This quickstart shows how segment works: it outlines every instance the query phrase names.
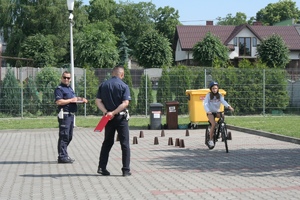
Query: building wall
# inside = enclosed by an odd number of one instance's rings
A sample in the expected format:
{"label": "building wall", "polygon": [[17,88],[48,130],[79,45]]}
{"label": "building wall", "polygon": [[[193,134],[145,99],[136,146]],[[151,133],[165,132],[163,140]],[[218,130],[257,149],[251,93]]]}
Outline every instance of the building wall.
{"label": "building wall", "polygon": [[179,40],[177,42],[175,54],[175,61],[179,61],[188,59],[188,56],[186,51],[182,51],[182,50]]}
{"label": "building wall", "polygon": [[[177,43],[175,55],[175,60],[177,64],[183,64],[190,65],[195,62],[193,62],[193,56],[192,52],[183,51],[182,52],[180,44],[178,39]],[[236,35],[237,38],[242,37],[250,37],[251,39],[251,57],[256,58],[257,56],[257,47],[253,47],[253,39],[251,38],[257,37],[248,29],[246,28]],[[294,67],[299,67],[300,57],[300,51],[292,51],[289,53],[289,57],[291,61],[289,65],[289,67],[296,68]],[[237,46],[236,45],[234,51],[229,51],[228,55],[231,60],[237,57],[239,57],[239,47]],[[227,44],[231,45],[234,45],[234,40],[232,40]],[[258,46],[261,42],[258,38],[257,40],[257,44]]]}

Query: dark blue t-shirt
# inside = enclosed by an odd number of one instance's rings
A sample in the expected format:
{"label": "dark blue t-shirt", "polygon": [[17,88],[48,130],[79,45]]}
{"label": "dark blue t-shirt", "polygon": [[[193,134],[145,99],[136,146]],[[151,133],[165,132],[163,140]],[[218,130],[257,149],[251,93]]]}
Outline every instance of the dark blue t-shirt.
{"label": "dark blue t-shirt", "polygon": [[[62,99],[70,99],[76,97],[74,90],[69,86],[62,83],[55,89],[54,96],[55,94],[55,101]],[[59,112],[62,107],[64,112],[76,112],[77,110],[77,104],[75,103],[69,103],[69,104],[61,106],[58,106],[58,110]]]}
{"label": "dark blue t-shirt", "polygon": [[101,99],[105,107],[108,111],[112,111],[116,109],[124,100],[131,100],[130,91],[128,85],[124,83],[121,79],[115,76],[113,76],[113,77],[106,81],[102,83],[99,87],[96,98]]}

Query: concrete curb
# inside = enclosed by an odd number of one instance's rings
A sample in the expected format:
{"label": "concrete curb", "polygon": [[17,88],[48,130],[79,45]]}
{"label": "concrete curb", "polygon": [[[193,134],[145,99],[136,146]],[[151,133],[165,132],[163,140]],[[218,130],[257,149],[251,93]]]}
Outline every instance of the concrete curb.
{"label": "concrete curb", "polygon": [[274,139],[284,141],[293,143],[298,144],[300,144],[300,139],[292,137],[281,135],[273,133],[262,131],[255,130],[251,129],[244,128],[231,125],[226,124],[228,129],[234,130],[251,134],[257,135]]}

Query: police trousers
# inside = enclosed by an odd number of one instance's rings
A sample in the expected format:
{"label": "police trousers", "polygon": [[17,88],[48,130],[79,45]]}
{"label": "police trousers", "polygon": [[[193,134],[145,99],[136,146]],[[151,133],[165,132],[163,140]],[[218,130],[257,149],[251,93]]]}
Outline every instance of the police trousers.
{"label": "police trousers", "polygon": [[58,118],[59,126],[59,130],[58,149],[58,159],[59,159],[63,160],[68,159],[69,155],[68,156],[67,148],[71,141],[73,136],[74,120],[74,115],[70,114],[64,114],[64,119],[60,119]]}
{"label": "police trousers", "polygon": [[99,160],[99,168],[106,169],[107,163],[108,163],[109,153],[114,143],[115,133],[117,130],[119,140],[120,142],[122,153],[122,166],[123,164],[122,170],[123,172],[130,171],[130,152],[129,135],[129,131],[128,120],[125,119],[123,115],[116,115],[113,119],[108,122],[105,128],[105,135],[104,140],[102,144]]}

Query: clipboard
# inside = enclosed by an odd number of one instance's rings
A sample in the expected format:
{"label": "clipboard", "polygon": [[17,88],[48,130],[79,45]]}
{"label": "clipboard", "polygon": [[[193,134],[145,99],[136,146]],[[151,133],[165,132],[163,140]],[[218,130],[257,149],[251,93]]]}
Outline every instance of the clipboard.
{"label": "clipboard", "polygon": [[97,126],[95,127],[94,132],[101,132],[106,125],[107,123],[110,119],[110,117],[106,115],[102,117],[99,122]]}

